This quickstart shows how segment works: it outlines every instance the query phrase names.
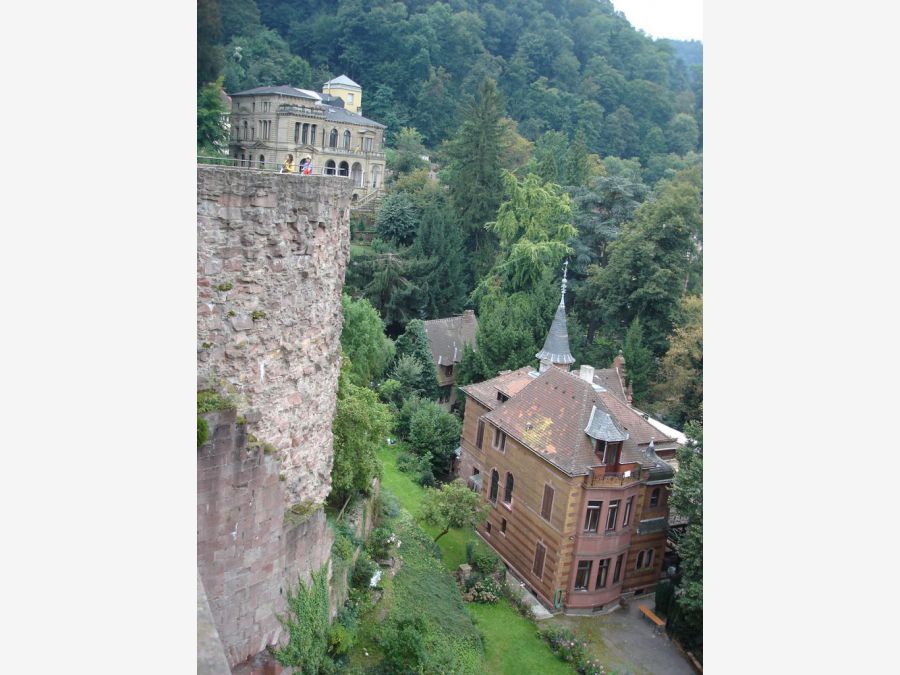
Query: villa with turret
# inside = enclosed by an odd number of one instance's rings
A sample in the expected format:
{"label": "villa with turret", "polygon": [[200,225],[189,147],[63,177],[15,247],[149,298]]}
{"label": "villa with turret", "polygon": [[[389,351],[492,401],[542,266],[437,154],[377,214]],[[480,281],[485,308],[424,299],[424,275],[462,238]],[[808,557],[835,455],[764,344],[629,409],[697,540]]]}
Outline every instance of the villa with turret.
{"label": "villa with turret", "polygon": [[314,174],[352,177],[354,185],[354,200],[382,187],[385,165],[384,142],[384,125],[362,116],[362,88],[348,77],[343,75],[325,83],[321,93],[289,86],[265,86],[230,94],[231,100],[229,154],[238,166],[263,169],[277,169],[290,153],[297,164],[305,157],[311,158]]}
{"label": "villa with turret", "polygon": [[535,355],[540,365],[502,372],[493,379],[463,387],[466,399],[457,473],[492,506],[486,520],[477,528],[480,535],[499,555],[524,585],[550,610],[571,613],[603,612],[617,607],[621,599],[653,590],[660,578],[668,525],[668,495],[675,471],[667,460],[673,459],[681,435],[633,408],[624,381],[624,359],[617,357],[611,368],[600,369],[583,364],[578,372],[568,372],[575,360],[570,352],[565,311],[565,276],[560,301],[542,350]]}

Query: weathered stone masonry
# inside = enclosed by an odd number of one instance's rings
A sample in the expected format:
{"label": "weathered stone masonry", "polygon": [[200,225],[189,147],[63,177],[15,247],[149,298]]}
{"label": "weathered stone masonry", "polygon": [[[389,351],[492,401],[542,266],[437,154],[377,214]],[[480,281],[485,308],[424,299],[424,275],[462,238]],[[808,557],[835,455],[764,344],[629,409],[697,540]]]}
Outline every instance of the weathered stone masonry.
{"label": "weathered stone masonry", "polygon": [[[341,294],[349,246],[348,207],[353,184],[347,178],[286,175],[222,168],[198,167],[198,330],[198,388],[212,387],[237,394],[239,410],[206,414],[211,438],[198,452],[198,569],[228,662],[232,667],[285,637],[275,615],[286,610],[286,591],[328,562],[333,538],[321,509],[309,508],[322,503],[329,492],[333,452],[331,432],[340,362]],[[284,518],[287,507],[302,503],[310,513],[300,522]],[[275,452],[267,455],[262,444],[247,442],[249,433],[275,446]]]}
{"label": "weathered stone masonry", "polygon": [[286,480],[285,505],[301,502],[321,503],[329,493],[332,458],[332,423],[340,361],[341,294],[349,248],[349,202],[353,183],[347,178],[286,175],[222,168],[198,167],[198,372],[200,388],[213,383],[231,388],[242,397],[240,410],[251,424],[251,433],[277,446]]}

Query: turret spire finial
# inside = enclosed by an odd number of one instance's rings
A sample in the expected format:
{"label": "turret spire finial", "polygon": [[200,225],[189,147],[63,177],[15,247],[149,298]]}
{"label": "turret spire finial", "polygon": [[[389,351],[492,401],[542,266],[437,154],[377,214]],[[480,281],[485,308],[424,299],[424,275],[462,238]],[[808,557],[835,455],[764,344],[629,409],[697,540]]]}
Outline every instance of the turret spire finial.
{"label": "turret spire finial", "polygon": [[567,286],[567,270],[569,262],[567,258],[564,262],[564,269],[563,276],[561,282],[561,304],[564,303],[564,298]]}

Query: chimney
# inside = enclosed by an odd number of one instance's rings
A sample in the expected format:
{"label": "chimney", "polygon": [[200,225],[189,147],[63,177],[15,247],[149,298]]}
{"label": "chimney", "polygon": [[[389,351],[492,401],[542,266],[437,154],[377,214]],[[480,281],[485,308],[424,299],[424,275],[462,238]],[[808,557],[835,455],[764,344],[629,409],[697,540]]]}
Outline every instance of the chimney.
{"label": "chimney", "polygon": [[594,371],[594,367],[587,365],[581,365],[580,367],[579,376],[588,383],[593,384]]}
{"label": "chimney", "polygon": [[630,382],[626,383],[625,359],[621,349],[619,353],[614,357],[612,366],[616,370],[626,396],[626,402],[630,405],[632,404],[633,396],[632,388]]}

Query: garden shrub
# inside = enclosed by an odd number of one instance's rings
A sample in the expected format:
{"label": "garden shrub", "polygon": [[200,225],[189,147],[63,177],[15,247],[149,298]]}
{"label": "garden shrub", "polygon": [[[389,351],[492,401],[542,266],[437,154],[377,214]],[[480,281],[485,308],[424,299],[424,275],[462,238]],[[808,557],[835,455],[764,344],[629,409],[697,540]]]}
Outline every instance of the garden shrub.
{"label": "garden shrub", "polygon": [[434,474],[430,468],[423,470],[419,477],[419,484],[424,487],[433,487],[436,483]]}
{"label": "garden shrub", "polygon": [[655,609],[656,613],[666,617],[669,614],[672,602],[674,598],[675,587],[671,582],[665,581],[657,585],[655,596]]}
{"label": "garden shrub", "polygon": [[557,657],[571,664],[576,671],[582,675],[603,675],[607,672],[599,660],[590,657],[587,651],[587,642],[579,639],[572,631],[564,628],[551,627],[539,631],[539,635],[549,644],[551,649]]}
{"label": "garden shrub", "polygon": [[468,541],[466,544],[466,560],[469,565],[472,565],[473,561],[474,554],[476,546],[476,541]]}
{"label": "garden shrub", "polygon": [[527,601],[522,598],[508,582],[502,584],[501,590],[503,597],[505,597],[520,615],[532,621],[536,621],[536,616],[532,607]]}
{"label": "garden shrub", "polygon": [[396,497],[383,487],[376,501],[376,509],[380,519],[387,519],[396,518],[400,513],[400,505]]}
{"label": "garden shrub", "polygon": [[272,650],[275,657],[283,666],[302,667],[303,673],[316,674],[334,672],[333,664],[328,654],[330,629],[329,622],[329,595],[326,564],[317,572],[313,572],[311,583],[308,588],[300,579],[296,592],[287,591],[288,614],[277,617],[289,634],[288,642],[284,647]]}
{"label": "garden shrub", "polygon": [[416,673],[423,672],[423,665],[426,658],[426,636],[429,630],[426,619],[420,615],[401,617],[394,621],[381,634],[379,644],[384,654],[383,666],[386,672],[397,673]]}
{"label": "garden shrub", "polygon": [[412,473],[421,472],[422,468],[422,463],[419,457],[407,451],[403,451],[398,454],[397,461],[397,468],[402,472]]}
{"label": "garden shrub", "polygon": [[387,558],[389,553],[395,545],[396,538],[391,528],[384,526],[379,526],[373,530],[366,544],[366,550],[372,558],[377,560]]}
{"label": "garden shrub", "polygon": [[471,591],[472,601],[483,604],[492,604],[498,602],[501,596],[501,590],[499,585],[490,577],[485,577],[474,584]]}
{"label": "garden shrub", "polygon": [[355,641],[355,636],[352,631],[337,621],[331,628],[329,635],[329,650],[332,655],[336,657],[344,656],[352,648]]}
{"label": "garden shrub", "polygon": [[472,565],[477,571],[484,575],[489,575],[499,570],[501,563],[500,558],[492,551],[484,547],[479,547],[473,554]]}

